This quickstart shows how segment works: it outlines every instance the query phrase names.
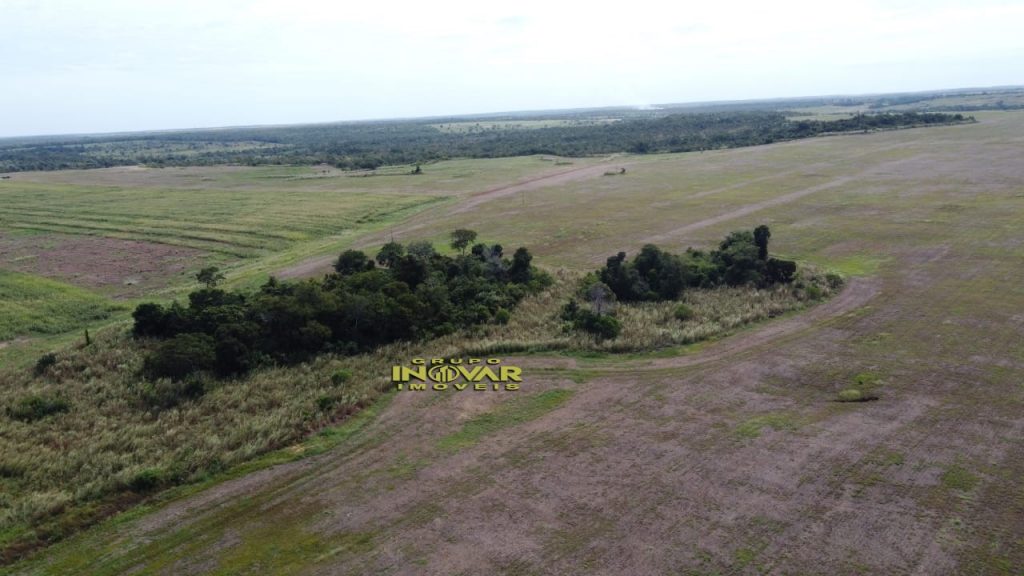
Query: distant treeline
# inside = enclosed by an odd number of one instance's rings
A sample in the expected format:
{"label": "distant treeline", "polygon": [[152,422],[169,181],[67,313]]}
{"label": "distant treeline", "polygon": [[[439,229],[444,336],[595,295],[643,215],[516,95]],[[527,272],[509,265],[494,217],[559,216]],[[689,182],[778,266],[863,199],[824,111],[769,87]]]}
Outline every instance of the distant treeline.
{"label": "distant treeline", "polygon": [[386,165],[421,163],[458,157],[487,158],[544,154],[575,157],[620,152],[644,153],[696,151],[765,144],[829,133],[873,130],[970,121],[962,115],[911,112],[868,114],[835,121],[788,120],[785,113],[773,111],[727,111],[708,113],[668,113],[662,112],[646,117],[626,112],[603,123],[509,130],[496,127],[474,131],[443,131],[435,126],[445,120],[389,121],[276,127],[258,127],[86,137],[21,138],[0,142],[0,172],[94,168],[128,165],[173,166],[227,164],[257,165],[270,164],[308,165],[329,164],[345,169],[371,169]]}

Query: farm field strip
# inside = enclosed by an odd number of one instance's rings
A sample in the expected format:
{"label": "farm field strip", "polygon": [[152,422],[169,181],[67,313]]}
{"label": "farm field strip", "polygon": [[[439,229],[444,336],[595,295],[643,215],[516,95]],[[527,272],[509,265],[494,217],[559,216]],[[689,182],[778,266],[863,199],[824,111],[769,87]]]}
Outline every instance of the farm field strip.
{"label": "farm field strip", "polygon": [[[294,243],[341,232],[365,224],[388,219],[412,209],[439,200],[436,196],[411,195],[331,194],[312,192],[277,194],[271,191],[259,192],[192,191],[143,189],[127,190],[94,190],[87,188],[49,190],[34,184],[32,189],[4,183],[0,189],[6,200],[0,208],[0,224],[12,228],[111,236],[169,243],[245,257],[278,251]],[[154,214],[167,215],[157,219]]]}
{"label": "farm field strip", "polygon": [[151,168],[135,167],[47,172],[27,172],[14,174],[9,183],[34,183],[52,186],[93,186],[127,188],[155,188],[200,191],[211,189],[238,192],[305,192],[395,194],[433,194],[450,195],[476,192],[534,178],[539,174],[564,171],[567,167],[593,164],[599,159],[526,156],[494,159],[460,159],[443,161],[422,165],[423,173],[419,175],[407,174],[413,167],[383,167],[375,172],[349,172],[326,166],[266,166],[254,167],[232,166],[177,168]]}

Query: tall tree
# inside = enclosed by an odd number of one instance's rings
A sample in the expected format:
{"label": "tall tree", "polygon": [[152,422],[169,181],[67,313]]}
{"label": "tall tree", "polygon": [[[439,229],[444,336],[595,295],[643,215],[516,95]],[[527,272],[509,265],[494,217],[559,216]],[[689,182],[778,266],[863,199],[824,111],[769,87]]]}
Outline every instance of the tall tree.
{"label": "tall tree", "polygon": [[460,251],[460,253],[464,254],[466,249],[477,237],[477,232],[467,229],[457,229],[452,232],[450,244],[452,248]]}
{"label": "tall tree", "polygon": [[348,275],[353,274],[367,270],[372,263],[364,252],[354,250],[345,250],[339,257],[334,266],[337,273],[343,275]]}
{"label": "tall tree", "polygon": [[209,267],[205,267],[196,274],[196,279],[208,288],[213,289],[221,281],[225,279],[225,276],[220,272],[218,267],[211,266]]}
{"label": "tall tree", "polygon": [[405,253],[405,248],[402,244],[392,241],[383,246],[376,256],[376,261],[383,266],[392,267]]}
{"label": "tall tree", "polygon": [[767,225],[760,225],[754,229],[754,241],[758,248],[758,258],[763,261],[767,260],[768,252],[768,243],[771,233]]}

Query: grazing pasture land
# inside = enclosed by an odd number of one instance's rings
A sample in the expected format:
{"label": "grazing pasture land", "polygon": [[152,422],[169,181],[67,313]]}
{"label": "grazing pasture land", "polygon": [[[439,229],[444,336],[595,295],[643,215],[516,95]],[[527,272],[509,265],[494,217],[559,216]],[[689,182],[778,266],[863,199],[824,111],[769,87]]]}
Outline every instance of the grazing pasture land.
{"label": "grazing pasture land", "polygon": [[203,251],[158,243],[93,236],[12,230],[0,235],[0,268],[56,279],[95,290],[119,299],[159,292],[169,286],[190,281],[187,272],[197,267],[206,255]]}
{"label": "grazing pasture land", "polygon": [[[366,232],[386,229],[423,209],[446,206],[457,197],[512,185],[527,185],[539,178],[580,170],[600,160],[539,156],[491,160],[438,162],[426,166],[415,176],[410,166],[348,172],[329,167],[264,167],[120,168],[18,173],[0,182],[0,270],[21,272],[66,282],[115,299],[180,297],[193,285],[196,270],[214,264],[226,271],[232,286],[252,286],[263,282],[268,276],[322,253],[329,260]],[[21,362],[81,332],[73,325],[65,335],[35,332],[1,337],[0,360]],[[124,309],[112,319],[125,319]]]}
{"label": "grazing pasture land", "polygon": [[51,280],[0,270],[0,343],[20,337],[59,334],[109,319],[116,312],[125,308],[111,303],[104,298],[79,288]]}
{"label": "grazing pasture land", "polygon": [[432,198],[421,195],[339,191],[277,190],[263,193],[245,190],[108,188],[15,182],[3,185],[4,203],[0,208],[0,222],[5,228],[91,235],[147,241],[191,248],[230,257],[249,258],[281,251],[295,244],[330,235],[340,235],[361,225],[389,220]]}
{"label": "grazing pasture land", "polygon": [[[0,183],[0,230],[68,235],[93,236],[178,247],[197,255],[187,272],[212,262],[229,271],[231,282],[260,282],[288,265],[317,254],[336,255],[363,233],[381,228],[390,233],[391,226],[417,212],[461,196],[531,182],[541,177],[562,175],[595,164],[601,159],[565,159],[543,156],[487,160],[455,160],[425,165],[419,174],[411,174],[412,166],[348,172],[329,167],[258,167],[121,168],[18,173]],[[34,266],[46,268],[47,258],[37,258]],[[136,244],[140,253],[147,251],[145,244]],[[0,236],[0,258],[6,251]]]}
{"label": "grazing pasture land", "polygon": [[[500,352],[505,362],[523,368],[523,388],[517,393],[391,393],[366,416],[274,454],[273,466],[240,477],[236,471],[200,493],[186,490],[73,537],[11,569],[21,574],[132,573],[573,574],[581,571],[611,574],[1016,574],[1024,563],[1024,271],[1024,112],[981,112],[977,124],[811,139],[753,148],[613,159],[608,166],[627,168],[623,175],[547,179],[509,194],[470,185],[390,226],[353,233],[350,246],[379,246],[386,240],[442,239],[456,226],[478,230],[508,246],[529,245],[537,264],[566,268],[570,275],[595,269],[619,249],[634,252],[647,241],[677,252],[687,246],[708,249],[731,230],[771,225],[774,253],[852,275],[843,291],[825,303],[700,344],[645,353]],[[259,372],[249,393],[231,382],[200,399],[152,416],[132,410],[138,430],[177,433],[206,414],[225,414],[224,434],[146,446],[161,457],[205,443],[230,449],[229,464],[257,454],[258,419],[313,410],[315,397],[337,395],[339,408],[377,397],[389,363],[375,356],[358,359],[351,388],[330,381],[347,360],[326,357],[305,367]],[[101,413],[114,407],[74,374],[85,359],[68,352],[54,368],[67,379],[72,411],[15,426],[60,427],[80,404]],[[119,460],[115,444],[94,449],[83,426],[81,454],[96,450],[116,480],[147,482],[143,462]],[[10,522],[27,521],[53,502],[81,496],[53,479],[32,501],[7,514]],[[309,249],[284,264],[316,276],[330,264]],[[100,354],[90,370],[118,374],[121,361]],[[28,486],[32,479],[12,467],[4,486]],[[489,326],[466,341],[486,345],[500,330]],[[457,340],[431,343],[438,356],[459,350]],[[60,385],[36,380],[26,389],[47,395]],[[31,428],[18,428],[19,443],[32,441]],[[423,350],[391,348],[385,354],[413,355]],[[277,439],[289,444],[299,435],[291,428]],[[838,402],[855,396],[879,398],[869,402]],[[310,428],[332,420],[322,412]],[[363,177],[376,183],[404,177]],[[289,463],[304,451],[319,455]]]}

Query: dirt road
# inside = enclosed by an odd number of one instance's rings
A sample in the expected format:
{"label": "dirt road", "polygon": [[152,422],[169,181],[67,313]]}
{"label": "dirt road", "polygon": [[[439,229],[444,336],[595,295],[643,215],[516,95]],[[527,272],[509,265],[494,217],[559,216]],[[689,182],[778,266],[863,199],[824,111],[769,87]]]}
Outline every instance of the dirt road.
{"label": "dirt road", "polygon": [[[609,159],[599,164],[568,169],[497,187],[470,195],[461,201],[449,214],[459,214],[468,212],[486,203],[510,197],[525,192],[602,176],[607,171],[631,167],[633,163],[623,162],[613,162]],[[326,255],[312,258],[280,270],[275,276],[284,279],[307,277],[328,272],[337,255]],[[356,243],[356,248],[378,245],[387,238],[386,233],[375,233],[367,236]],[[405,234],[421,228],[422,224],[402,225]]]}
{"label": "dirt road", "polygon": [[[387,411],[342,450],[260,471],[216,486],[122,527],[120,550],[145,566],[149,554],[167,552],[149,543],[189,535],[202,545],[187,556],[181,554],[160,573],[215,573],[219,554],[233,545],[231,534],[272,528],[282,534],[311,532],[346,539],[346,534],[371,534],[375,553],[352,556],[343,543],[322,554],[303,556],[303,561],[320,567],[311,573],[456,574],[488,565],[503,573],[517,566],[560,567],[552,573],[570,574],[580,554],[597,554],[610,561],[608,573],[658,573],[671,561],[680,561],[694,552],[678,545],[691,537],[703,549],[718,552],[728,544],[689,521],[757,521],[758,514],[778,515],[778,495],[762,493],[783,470],[815,462],[827,448],[815,442],[797,441],[774,466],[767,455],[751,456],[764,445],[779,450],[775,433],[765,433],[766,441],[740,445],[728,430],[716,432],[709,421],[723,416],[730,402],[753,395],[754,379],[776,358],[793,358],[788,348],[820,345],[830,323],[865,305],[880,292],[878,281],[855,280],[835,298],[803,315],[777,321],[723,340],[692,356],[626,363],[579,386],[556,374],[529,380],[530,392],[571,388],[575,395],[562,408],[523,425],[511,435],[498,435],[454,454],[438,448],[439,440],[499,401],[498,395],[452,395],[443,401],[416,393],[399,393]],[[770,483],[754,491],[733,489],[715,479],[718,474]],[[643,541],[664,543],[659,554],[637,556]],[[790,335],[797,341],[781,349],[757,351]],[[713,365],[732,375],[728,378],[705,371],[677,371]],[[545,358],[516,358],[527,373]],[[410,563],[407,555],[412,542],[426,564]],[[598,538],[617,543],[602,552],[589,547]],[[697,388],[714,385],[717,399],[698,394]],[[912,414],[905,413],[885,424],[892,429]],[[696,439],[698,447],[671,441],[676,437]],[[864,423],[852,421],[844,427],[850,435]],[[700,397],[696,404],[681,400]]]}

